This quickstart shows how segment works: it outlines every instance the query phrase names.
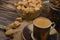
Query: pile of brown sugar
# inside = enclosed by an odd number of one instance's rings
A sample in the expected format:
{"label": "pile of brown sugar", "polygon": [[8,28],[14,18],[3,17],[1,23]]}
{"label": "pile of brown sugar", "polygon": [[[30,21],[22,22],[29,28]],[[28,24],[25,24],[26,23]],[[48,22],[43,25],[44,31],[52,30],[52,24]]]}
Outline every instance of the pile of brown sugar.
{"label": "pile of brown sugar", "polygon": [[15,4],[18,10],[21,10],[26,12],[26,13],[30,12],[34,12],[35,11],[40,10],[41,6],[42,8],[41,4],[41,0],[21,0],[23,1],[19,1],[19,2]]}

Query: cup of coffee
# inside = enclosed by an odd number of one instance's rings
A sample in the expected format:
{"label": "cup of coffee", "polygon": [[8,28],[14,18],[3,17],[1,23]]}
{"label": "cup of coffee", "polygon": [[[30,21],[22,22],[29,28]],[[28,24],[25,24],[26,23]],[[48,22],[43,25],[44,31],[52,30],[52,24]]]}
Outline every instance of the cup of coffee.
{"label": "cup of coffee", "polygon": [[43,17],[38,17],[40,18],[36,18],[33,22],[33,27],[34,25],[33,30],[33,35],[36,40],[47,40],[47,38],[49,34],[51,27],[54,27],[53,23],[54,25],[54,23],[47,18]]}

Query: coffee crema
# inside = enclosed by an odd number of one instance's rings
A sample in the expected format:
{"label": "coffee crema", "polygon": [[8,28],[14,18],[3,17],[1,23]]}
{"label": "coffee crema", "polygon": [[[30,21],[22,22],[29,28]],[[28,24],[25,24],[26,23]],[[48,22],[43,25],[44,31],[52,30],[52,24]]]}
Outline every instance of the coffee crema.
{"label": "coffee crema", "polygon": [[40,17],[36,19],[33,21],[33,23],[34,25],[40,28],[47,28],[51,26],[52,22],[48,19],[44,17]]}

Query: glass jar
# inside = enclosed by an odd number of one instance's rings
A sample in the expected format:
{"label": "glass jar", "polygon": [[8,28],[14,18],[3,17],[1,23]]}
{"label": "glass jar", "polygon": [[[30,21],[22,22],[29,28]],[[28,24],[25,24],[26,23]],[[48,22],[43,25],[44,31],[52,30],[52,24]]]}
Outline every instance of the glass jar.
{"label": "glass jar", "polygon": [[50,11],[51,15],[50,13],[50,19],[56,23],[56,25],[55,29],[59,32],[60,32],[59,28],[60,30],[60,0],[51,0],[49,1],[50,7]]}

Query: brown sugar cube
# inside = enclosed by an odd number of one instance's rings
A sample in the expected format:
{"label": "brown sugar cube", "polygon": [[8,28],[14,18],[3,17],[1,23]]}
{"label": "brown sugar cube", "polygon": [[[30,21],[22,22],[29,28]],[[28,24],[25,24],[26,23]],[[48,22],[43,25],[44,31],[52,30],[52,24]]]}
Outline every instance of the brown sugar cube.
{"label": "brown sugar cube", "polygon": [[23,11],[26,9],[23,5],[21,9]]}
{"label": "brown sugar cube", "polygon": [[28,8],[27,6],[26,11],[29,11],[29,7]]}
{"label": "brown sugar cube", "polygon": [[33,13],[34,9],[30,7],[29,9],[31,13],[32,11]]}
{"label": "brown sugar cube", "polygon": [[27,13],[29,12],[29,7],[28,7],[23,10]]}
{"label": "brown sugar cube", "polygon": [[27,5],[27,3],[29,2],[25,1],[24,0],[23,5]]}
{"label": "brown sugar cube", "polygon": [[29,3],[29,6],[36,7],[36,5],[32,3]]}
{"label": "brown sugar cube", "polygon": [[43,7],[39,4],[35,5],[39,8]]}
{"label": "brown sugar cube", "polygon": [[10,26],[6,26],[6,30],[8,30],[12,28]]}
{"label": "brown sugar cube", "polygon": [[39,0],[35,1],[37,0],[32,0],[32,3],[37,4],[35,3]]}
{"label": "brown sugar cube", "polygon": [[26,16],[26,13],[21,14],[24,16]]}
{"label": "brown sugar cube", "polygon": [[20,26],[22,24],[20,22],[16,21],[12,24],[11,28],[16,28]]}
{"label": "brown sugar cube", "polygon": [[14,32],[14,30],[12,29],[10,29],[6,31],[5,34],[8,35],[12,35]]}
{"label": "brown sugar cube", "polygon": [[17,6],[17,9],[20,10],[21,8],[21,6]]}
{"label": "brown sugar cube", "polygon": [[22,22],[22,20],[23,22],[22,17],[18,17],[20,18],[16,18],[16,21]]}
{"label": "brown sugar cube", "polygon": [[37,7],[35,7],[36,12],[38,10],[40,9]]}
{"label": "brown sugar cube", "polygon": [[8,28],[6,29],[16,28],[20,26],[22,24],[20,22],[16,21],[15,22],[7,26]]}

